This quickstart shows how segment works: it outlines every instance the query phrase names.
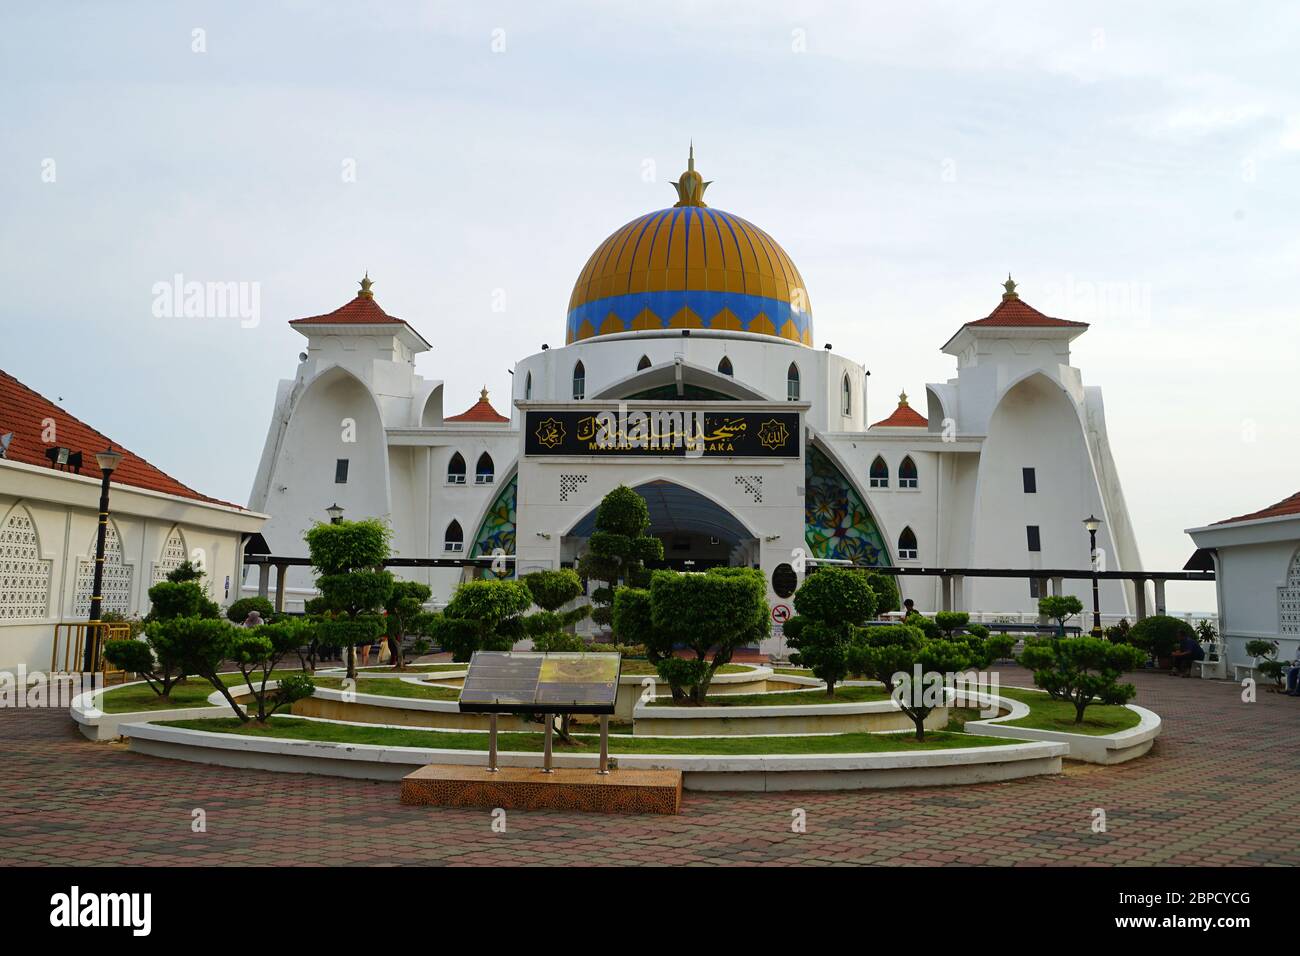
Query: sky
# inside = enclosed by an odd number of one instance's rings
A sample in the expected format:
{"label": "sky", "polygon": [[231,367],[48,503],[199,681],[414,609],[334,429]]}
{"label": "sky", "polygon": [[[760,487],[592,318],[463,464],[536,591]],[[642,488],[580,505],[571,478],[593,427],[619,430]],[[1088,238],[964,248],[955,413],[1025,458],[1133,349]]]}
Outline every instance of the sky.
{"label": "sky", "polygon": [[[433,342],[417,371],[445,382],[448,412],[470,407],[484,384],[504,409],[512,362],[562,338],[569,293],[590,252],[623,222],[669,204],[692,139],[711,205],[742,215],[779,239],[806,281],[818,339],[871,369],[870,421],[889,414],[898,393],[955,376],[955,361],[938,349],[962,323],[989,314],[1009,271],[1025,301],[1051,315],[1092,323],[1072,352],[1086,384],[1103,388],[1112,446],[1146,568],[1180,568],[1194,548],[1184,529],[1258,509],[1300,490],[1296,373],[1300,364],[1300,6],[1275,3],[1091,4],[696,2],[649,3],[9,3],[0,14],[0,367],[186,483],[216,498],[247,502],[279,379],[292,376],[305,341],[286,322],[344,305],[368,269],[378,301]],[[183,280],[241,284],[256,314],[187,318],[160,305],[157,285]],[[1170,585],[1172,609],[1212,610],[1211,586]]]}

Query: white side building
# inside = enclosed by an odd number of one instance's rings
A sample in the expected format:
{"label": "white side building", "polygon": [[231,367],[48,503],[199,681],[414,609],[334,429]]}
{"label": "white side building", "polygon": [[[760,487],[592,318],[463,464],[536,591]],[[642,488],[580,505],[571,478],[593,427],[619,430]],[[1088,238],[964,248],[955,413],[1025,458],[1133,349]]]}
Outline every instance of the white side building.
{"label": "white side building", "polygon": [[[94,456],[110,444],[109,439],[6,373],[0,372],[0,601],[0,671],[50,669],[56,625],[85,622],[89,615],[97,539],[101,476]],[[259,530],[266,516],[203,495],[167,475],[142,458],[119,447],[124,457],[112,475],[102,594],[102,610],[140,618],[149,611],[148,589],[187,558],[205,569],[208,596],[224,606],[237,597],[246,542]]]}
{"label": "white side building", "polygon": [[1245,651],[1246,642],[1262,639],[1278,642],[1277,660],[1300,660],[1300,492],[1265,509],[1187,531],[1199,549],[1187,566],[1215,571],[1219,626],[1228,665],[1250,666],[1255,662]]}

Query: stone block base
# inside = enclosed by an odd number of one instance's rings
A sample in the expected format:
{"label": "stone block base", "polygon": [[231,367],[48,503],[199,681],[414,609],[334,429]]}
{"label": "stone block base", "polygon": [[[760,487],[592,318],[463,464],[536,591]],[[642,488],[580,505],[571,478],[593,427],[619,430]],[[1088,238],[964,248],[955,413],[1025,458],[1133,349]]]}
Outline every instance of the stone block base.
{"label": "stone block base", "polygon": [[619,769],[603,776],[597,774],[594,768],[556,768],[548,775],[539,768],[502,767],[495,773],[485,767],[431,764],[403,777],[399,797],[403,804],[536,810],[553,810],[607,813],[642,813],[675,814],[680,812],[682,771]]}

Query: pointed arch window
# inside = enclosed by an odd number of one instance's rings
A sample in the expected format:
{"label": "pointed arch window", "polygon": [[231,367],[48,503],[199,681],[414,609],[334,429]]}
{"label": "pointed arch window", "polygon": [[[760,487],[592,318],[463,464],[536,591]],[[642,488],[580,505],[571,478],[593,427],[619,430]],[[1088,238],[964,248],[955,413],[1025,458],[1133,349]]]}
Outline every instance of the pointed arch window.
{"label": "pointed arch window", "polygon": [[842,402],[841,400],[842,415],[849,416],[852,414],[852,389],[850,379],[847,373],[843,376],[842,383],[841,394]]}
{"label": "pointed arch window", "polygon": [[734,376],[734,372],[732,363],[728,356],[724,356],[719,363],[718,368],[718,372],[727,376]]}
{"label": "pointed arch window", "polygon": [[449,462],[447,472],[447,484],[465,484],[466,480],[466,464],[464,459],[459,452],[455,452],[452,456]]}
{"label": "pointed arch window", "polygon": [[526,373],[524,392],[524,399],[529,401],[532,397],[532,389],[533,385],[531,372]]}
{"label": "pointed arch window", "polygon": [[578,361],[574,368],[572,380],[572,395],[574,400],[582,400],[585,396],[585,368],[582,362]]}
{"label": "pointed arch window", "polygon": [[913,460],[910,456],[906,456],[900,464],[898,474],[898,484],[900,488],[909,488],[914,489],[918,487],[918,474],[916,466]]}
{"label": "pointed arch window", "polygon": [[650,368],[652,363],[647,355],[642,355],[637,366],[637,370],[640,371]]}
{"label": "pointed arch window", "polygon": [[50,584],[52,560],[42,559],[36,527],[30,512],[23,505],[15,505],[0,528],[0,620],[44,620],[49,617]]}
{"label": "pointed arch window", "polygon": [[918,556],[918,549],[916,536],[910,527],[905,527],[901,533],[898,540],[898,556],[899,560],[917,560]]}
{"label": "pointed arch window", "polygon": [[887,465],[882,457],[878,455],[871,464],[869,474],[869,487],[874,488],[885,488],[889,487],[889,470]]}
{"label": "pointed arch window", "polygon": [[476,465],[476,484],[481,485],[489,484],[493,483],[494,477],[494,463],[489,453],[485,452],[481,454]]}
{"label": "pointed arch window", "polygon": [[800,374],[796,364],[792,362],[789,367],[787,373],[787,401],[800,401]]}
{"label": "pointed arch window", "polygon": [[450,552],[462,552],[464,545],[464,538],[463,531],[459,522],[453,519],[447,527],[444,536],[444,550]]}
{"label": "pointed arch window", "polygon": [[1288,570],[1287,583],[1279,589],[1279,633],[1288,636],[1300,636],[1300,551],[1296,551]]}

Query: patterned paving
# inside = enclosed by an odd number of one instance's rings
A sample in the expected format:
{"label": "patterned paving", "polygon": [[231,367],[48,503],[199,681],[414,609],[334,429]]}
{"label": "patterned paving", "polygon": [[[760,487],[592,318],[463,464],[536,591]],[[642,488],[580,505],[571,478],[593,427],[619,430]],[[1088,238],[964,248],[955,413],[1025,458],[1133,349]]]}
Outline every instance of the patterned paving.
{"label": "patterned paving", "polygon": [[[1300,769],[1294,751],[1300,724],[1300,700],[1263,692],[1255,704],[1243,704],[1234,684],[1144,674],[1136,676],[1140,703],[1164,715],[1167,728],[1150,755],[1114,769],[1072,764],[1061,776],[960,788],[927,788],[874,792],[774,794],[685,794],[680,817],[629,817],[510,811],[504,833],[494,831],[487,811],[402,806],[397,784],[205,767],[131,754],[122,745],[88,743],[60,711],[0,710],[0,862],[35,864],[299,864],[604,865],[833,864],[953,865],[1300,864],[1294,827],[1300,816]],[[1094,807],[1106,811],[1107,833],[1092,833]],[[791,832],[792,811],[806,810],[806,833]],[[194,810],[206,812],[207,833],[190,832]],[[1025,683],[1024,673],[1008,668],[1003,683]]]}

